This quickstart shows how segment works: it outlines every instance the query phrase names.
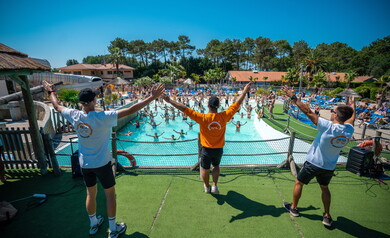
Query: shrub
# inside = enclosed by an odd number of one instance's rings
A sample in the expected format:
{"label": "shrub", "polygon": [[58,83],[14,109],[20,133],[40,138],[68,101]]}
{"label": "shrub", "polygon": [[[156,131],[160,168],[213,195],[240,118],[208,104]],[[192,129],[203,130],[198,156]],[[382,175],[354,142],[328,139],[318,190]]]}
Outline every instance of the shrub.
{"label": "shrub", "polygon": [[371,88],[367,86],[361,86],[354,89],[354,90],[362,96],[362,98],[370,98],[370,94]]}
{"label": "shrub", "polygon": [[79,102],[78,97],[78,91],[74,89],[60,89],[57,93],[58,99],[62,100],[60,101],[64,101],[71,107],[76,107]]}
{"label": "shrub", "polygon": [[330,91],[326,91],[326,92],[325,94],[331,98],[339,97],[336,95],[344,90],[344,89],[339,87],[335,89]]}

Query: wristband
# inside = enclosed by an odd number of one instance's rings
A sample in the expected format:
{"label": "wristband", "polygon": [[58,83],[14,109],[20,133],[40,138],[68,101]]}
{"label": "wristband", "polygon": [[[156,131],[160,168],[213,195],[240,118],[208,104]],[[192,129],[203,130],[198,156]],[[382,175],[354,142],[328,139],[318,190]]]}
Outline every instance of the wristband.
{"label": "wristband", "polygon": [[49,96],[50,94],[56,92],[54,90],[51,90],[47,91],[48,93]]}
{"label": "wristband", "polygon": [[296,94],[295,96],[294,94],[291,98],[291,100],[296,100],[297,98]]}

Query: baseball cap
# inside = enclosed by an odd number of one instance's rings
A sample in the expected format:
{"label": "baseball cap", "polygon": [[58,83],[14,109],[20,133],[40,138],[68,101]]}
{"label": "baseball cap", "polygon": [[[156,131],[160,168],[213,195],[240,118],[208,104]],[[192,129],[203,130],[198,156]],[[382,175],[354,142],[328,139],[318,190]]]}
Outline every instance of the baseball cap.
{"label": "baseball cap", "polygon": [[85,104],[89,103],[89,102],[93,101],[98,94],[98,92],[96,91],[94,91],[90,88],[85,88],[81,90],[78,95],[78,100],[79,98],[80,103]]}
{"label": "baseball cap", "polygon": [[215,96],[211,96],[208,102],[208,105],[215,108],[218,108],[220,104],[219,99],[219,98]]}

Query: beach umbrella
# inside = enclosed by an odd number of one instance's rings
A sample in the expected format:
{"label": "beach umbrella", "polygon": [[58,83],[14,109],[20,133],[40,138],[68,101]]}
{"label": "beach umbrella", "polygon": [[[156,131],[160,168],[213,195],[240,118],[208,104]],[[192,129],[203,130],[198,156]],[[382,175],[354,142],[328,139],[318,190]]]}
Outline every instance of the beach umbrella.
{"label": "beach umbrella", "polygon": [[339,96],[344,96],[348,97],[353,96],[356,98],[361,98],[361,96],[353,90],[351,89],[345,89],[345,90],[341,92],[338,94],[336,95]]}
{"label": "beach umbrella", "polygon": [[117,77],[117,78],[109,82],[110,84],[117,85],[125,85],[129,84],[129,82],[119,77]]}

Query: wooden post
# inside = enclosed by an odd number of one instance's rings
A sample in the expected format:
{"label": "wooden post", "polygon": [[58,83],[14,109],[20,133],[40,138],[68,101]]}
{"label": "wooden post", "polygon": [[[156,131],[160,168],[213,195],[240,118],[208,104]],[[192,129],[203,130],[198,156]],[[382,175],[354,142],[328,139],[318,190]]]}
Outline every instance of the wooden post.
{"label": "wooden post", "polygon": [[198,133],[198,162],[194,164],[191,168],[192,171],[200,170],[199,165],[200,167],[200,160],[201,148],[200,137],[200,133]]}
{"label": "wooden post", "polygon": [[295,139],[295,132],[291,130],[290,139],[288,151],[288,155],[287,160],[290,166],[290,169],[292,173],[296,178],[297,176],[297,174],[295,162],[293,156],[293,151]]}
{"label": "wooden post", "polygon": [[35,157],[38,161],[38,164],[42,174],[44,175],[47,174],[47,163],[46,163],[42,137],[40,136],[39,129],[37,121],[35,106],[33,100],[31,92],[30,94],[29,82],[26,75],[22,75],[18,77],[24,82],[25,86],[26,87],[22,87],[22,92],[24,100],[26,112],[27,112],[29,122],[32,144]]}
{"label": "wooden post", "polygon": [[112,155],[114,160],[113,165],[113,169],[112,167],[114,175],[115,176],[116,176],[117,166],[118,161],[117,160],[117,153],[116,136],[116,132],[112,132]]}
{"label": "wooden post", "polygon": [[363,127],[361,139],[364,139],[365,137],[366,130],[367,126],[367,124],[363,123]]}
{"label": "wooden post", "polygon": [[378,157],[377,154],[380,144],[380,141],[382,133],[383,132],[377,131],[376,130],[376,135],[373,139],[373,144],[374,158],[374,162],[377,163],[380,161],[379,159],[379,155]]}
{"label": "wooden post", "polygon": [[53,143],[48,134],[42,134],[42,135],[44,139],[45,146],[47,149],[48,154],[52,165],[54,175],[56,176],[60,176],[61,175],[61,171],[58,163],[54,149]]}

